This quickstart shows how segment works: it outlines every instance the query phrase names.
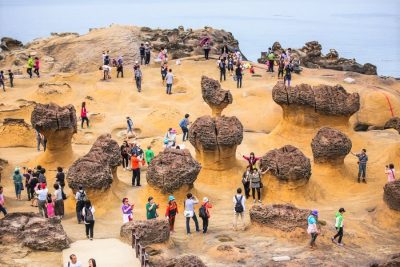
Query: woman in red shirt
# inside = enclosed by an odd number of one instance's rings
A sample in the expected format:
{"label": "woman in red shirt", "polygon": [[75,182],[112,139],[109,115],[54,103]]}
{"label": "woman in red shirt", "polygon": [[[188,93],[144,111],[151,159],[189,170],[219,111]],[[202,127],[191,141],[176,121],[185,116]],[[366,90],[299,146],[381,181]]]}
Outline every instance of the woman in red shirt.
{"label": "woman in red shirt", "polygon": [[262,158],[260,157],[255,157],[255,156],[254,152],[251,152],[249,157],[248,157],[244,155],[243,156],[244,159],[248,161],[249,165],[248,166],[250,167],[250,171],[252,171],[256,166],[256,162]]}
{"label": "woman in red shirt", "polygon": [[170,229],[171,232],[174,232],[174,227],[176,214],[178,214],[178,207],[176,202],[174,196],[170,195],[169,198],[168,205],[166,210],[166,214],[165,215],[167,219],[168,217]]}
{"label": "woman in red shirt", "polygon": [[205,217],[201,217],[203,221],[203,234],[206,234],[208,227],[208,226],[210,215],[209,209],[212,208],[212,204],[211,204],[206,196],[205,198],[204,196],[202,205],[205,209],[206,216]]}
{"label": "woman in red shirt", "polygon": [[84,121],[86,121],[87,127],[88,129],[89,127],[89,120],[87,115],[86,104],[85,102],[82,102],[81,113],[81,128],[83,128]]}

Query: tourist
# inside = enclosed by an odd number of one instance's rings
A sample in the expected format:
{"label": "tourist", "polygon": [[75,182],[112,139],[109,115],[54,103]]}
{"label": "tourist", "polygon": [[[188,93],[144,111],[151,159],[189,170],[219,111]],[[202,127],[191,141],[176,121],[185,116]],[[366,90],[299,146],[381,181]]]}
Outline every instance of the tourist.
{"label": "tourist", "polygon": [[47,180],[45,174],[46,170],[39,165],[38,166],[38,170],[37,168],[38,176],[38,180],[40,184],[46,184],[47,186]]}
{"label": "tourist", "polygon": [[62,188],[59,183],[57,183],[53,186],[55,190],[54,195],[54,209],[55,215],[59,217],[59,218],[63,218],[64,214],[64,206],[63,193]]}
{"label": "tourist", "polygon": [[237,88],[242,88],[242,80],[243,76],[242,71],[242,67],[238,64],[235,71],[236,78],[237,84]]}
{"label": "tourist", "polygon": [[31,203],[31,206],[37,207],[38,200],[37,198],[37,194],[35,192],[36,188],[39,183],[38,177],[36,173],[32,173],[32,176],[29,182],[29,187]]}
{"label": "tourist", "polygon": [[385,174],[387,174],[387,176],[388,182],[392,182],[395,181],[395,170],[394,165],[395,164],[391,163],[389,165],[385,167]]}
{"label": "tourist", "polygon": [[138,92],[141,92],[142,74],[140,67],[141,66],[135,66],[134,69],[134,74],[136,85]]}
{"label": "tourist", "polygon": [[203,45],[204,55],[206,60],[210,59],[209,58],[209,53],[211,49],[211,46],[209,41],[206,41]]}
{"label": "tourist", "polygon": [[2,86],[4,92],[6,91],[5,88],[5,81],[4,72],[2,71],[0,71],[0,86]]}
{"label": "tourist", "polygon": [[42,142],[41,139],[41,135],[38,129],[35,130],[36,135],[37,147],[37,151],[40,151],[40,146]]}
{"label": "tourist", "polygon": [[129,147],[127,141],[124,141],[120,148],[120,151],[122,159],[122,165],[124,170],[128,170],[129,164],[129,152],[128,154]]}
{"label": "tourist", "polygon": [[38,57],[35,57],[34,68],[34,72],[37,76],[39,79],[40,75],[39,71],[40,67],[40,62]]}
{"label": "tourist", "polygon": [[82,216],[82,209],[84,208],[86,200],[87,200],[86,193],[83,188],[83,186],[79,186],[79,190],[77,192],[75,196],[76,202],[76,212],[78,223],[79,224],[81,223],[83,219]]}
{"label": "tourist", "polygon": [[122,56],[119,56],[117,60],[117,77],[118,79],[120,74],[121,74],[121,78],[123,78],[123,60]]}
{"label": "tourist", "polygon": [[242,182],[244,189],[246,199],[248,199],[250,196],[250,180],[251,170],[250,166],[247,166],[245,171],[242,176]]}
{"label": "tourist", "polygon": [[61,167],[57,167],[56,182],[60,186],[61,192],[64,192],[65,182],[65,173],[63,172],[63,168]]}
{"label": "tourist", "polygon": [[319,233],[317,225],[318,221],[318,212],[317,210],[313,210],[311,214],[309,216],[307,220],[308,222],[308,227],[307,231],[311,236],[311,240],[309,244],[310,246],[310,248],[314,248],[315,246],[316,239]]}
{"label": "tourist", "polygon": [[285,62],[283,57],[281,57],[278,64],[278,78],[279,80],[281,76],[283,79],[284,75]]}
{"label": "tourist", "polygon": [[227,68],[230,75],[231,76],[233,75],[234,67],[234,60],[232,56],[233,55],[228,55],[228,61]]}
{"label": "tourist", "polygon": [[144,47],[145,49],[145,65],[146,65],[150,64],[151,52],[151,47],[149,43],[150,42],[146,42]]}
{"label": "tourist", "polygon": [[75,254],[71,254],[69,258],[70,258],[70,260],[67,265],[67,267],[82,267],[81,263],[78,260],[77,262],[77,258]]}
{"label": "tourist", "polygon": [[25,188],[27,193],[28,201],[32,200],[31,199],[31,194],[30,181],[32,177],[32,172],[31,170],[26,168],[27,167],[23,167],[24,174],[23,175],[25,183]]}
{"label": "tourist", "polygon": [[361,182],[366,183],[366,166],[368,161],[368,157],[366,153],[366,149],[361,149],[363,150],[359,153],[354,153],[352,152],[350,153],[358,158],[359,171],[358,172],[358,183],[360,183],[360,179],[361,177],[363,178]]}
{"label": "tourist", "polygon": [[107,50],[104,57],[104,65],[109,66],[110,64],[110,58],[109,51]]}
{"label": "tourist", "polygon": [[95,209],[92,205],[90,200],[86,200],[85,203],[83,210],[82,208],[82,212],[83,220],[85,225],[86,235],[88,239],[93,240],[93,236],[95,219],[94,217]]}
{"label": "tourist", "polygon": [[168,94],[172,94],[172,88],[174,77],[173,72],[172,74],[172,69],[169,69],[168,75],[167,73],[165,80],[166,78],[166,93]]}
{"label": "tourist", "polygon": [[140,65],[143,65],[145,62],[145,47],[143,43],[142,42],[139,48],[140,60]]}
{"label": "tourist", "polygon": [[123,217],[123,223],[126,223],[133,220],[133,209],[135,205],[134,204],[130,204],[128,198],[123,198],[122,202],[123,204],[121,208],[122,209]]}
{"label": "tourist", "polygon": [[229,53],[229,50],[227,44],[226,45],[225,43],[221,49],[221,54],[220,59],[226,60],[227,57]]}
{"label": "tourist", "polygon": [[46,205],[47,213],[47,218],[51,218],[55,216],[54,204],[53,201],[52,196],[49,192],[47,195]]}
{"label": "tourist", "polygon": [[287,87],[290,87],[291,79],[291,74],[293,70],[293,66],[291,62],[289,62],[285,67],[285,69],[284,84],[285,86],[287,81]]}
{"label": "tourist", "polygon": [[32,57],[29,54],[27,64],[27,72],[30,78],[32,78],[32,70],[34,66],[34,62]]}
{"label": "tourist", "polygon": [[275,55],[273,51],[271,50],[267,56],[268,60],[269,68],[268,67],[268,72],[274,72],[274,67]]}
{"label": "tourist", "polygon": [[222,82],[222,79],[223,77],[225,82],[226,80],[226,64],[224,59],[222,59],[222,61],[221,59],[219,63],[220,77],[220,82]]}
{"label": "tourist", "polygon": [[89,258],[88,264],[89,262],[89,267],[96,267],[97,266],[96,263],[95,259],[91,258],[90,260]]}
{"label": "tourist", "polygon": [[13,178],[14,185],[15,189],[16,197],[17,200],[21,200],[21,190],[23,190],[23,179],[21,173],[20,175],[20,170],[17,166],[14,171]]}
{"label": "tourist", "polygon": [[337,231],[337,234],[333,237],[331,238],[332,242],[336,243],[336,238],[339,237],[338,240],[337,244],[341,246],[343,246],[342,240],[343,236],[343,225],[344,227],[343,220],[343,215],[345,211],[345,209],[344,208],[340,208],[338,212],[336,212],[335,218],[336,216],[335,223],[335,227]]}
{"label": "tourist", "polygon": [[[10,70],[8,70],[9,79],[10,83],[10,87],[13,88],[14,86],[14,81],[13,83],[14,79],[14,73]],[[4,88],[3,89],[4,91]]]}
{"label": "tourist", "polygon": [[179,126],[181,127],[183,134],[183,141],[184,143],[187,139],[188,141],[188,135],[189,131],[188,126],[190,124],[189,117],[190,116],[189,114],[185,114],[184,118],[180,121]]}
{"label": "tourist", "polygon": [[242,194],[242,189],[240,188],[237,189],[237,194],[233,197],[234,209],[234,214],[233,227],[236,232],[237,228],[237,224],[239,216],[240,218],[241,222],[243,229],[242,227],[243,231],[245,227],[244,218],[245,206],[245,202],[244,198]]}
{"label": "tourist", "polygon": [[45,136],[41,133],[40,132],[43,148],[44,153],[46,150],[47,144],[47,140]]}
{"label": "tourist", "polygon": [[113,69],[109,66],[105,64],[106,65],[101,66],[99,69],[99,70],[103,70],[103,80],[110,79],[111,79],[111,70]]}
{"label": "tourist", "polygon": [[250,175],[250,184],[252,193],[253,201],[255,204],[256,202],[255,195],[255,191],[257,191],[257,198],[259,203],[261,203],[261,191],[262,185],[261,176],[261,172],[258,171],[257,168],[253,168]]}
{"label": "tourist", "polygon": [[174,230],[175,218],[178,213],[178,207],[176,202],[174,196],[170,195],[168,199],[168,204],[165,215],[168,220],[169,220],[170,232],[174,232]]}
{"label": "tourist", "polygon": [[203,197],[203,202],[200,209],[199,210],[199,215],[202,219],[203,223],[203,234],[206,234],[207,232],[209,222],[210,214],[209,209],[212,208],[212,205],[207,197]]}
{"label": "tourist", "polygon": [[161,67],[161,71],[162,83],[164,85],[166,77],[168,73],[168,67],[167,63],[163,63]]}
{"label": "tourist", "polygon": [[134,153],[131,155],[131,159],[132,177],[132,186],[135,186],[135,182],[136,182],[136,186],[141,186],[140,181],[140,175],[141,171],[140,168],[140,164],[145,164],[145,161],[139,159],[136,153]]}
{"label": "tourist", "polygon": [[4,216],[7,214],[7,211],[5,207],[5,199],[3,193],[3,186],[0,186],[0,212],[2,212]]}
{"label": "tourist", "polygon": [[251,152],[249,156],[250,157],[248,157],[244,155],[242,155],[243,158],[248,161],[248,165],[250,168],[250,170],[253,170],[256,166],[257,161],[261,159],[261,157],[255,157],[255,156],[254,152]]}
{"label": "tourist", "polygon": [[198,222],[194,209],[194,205],[199,203],[198,199],[190,193],[187,194],[187,198],[184,202],[184,215],[186,219],[186,228],[187,234],[190,234],[190,218],[192,218],[195,223],[196,232],[198,232],[200,231]]}
{"label": "tourist", "polygon": [[164,143],[166,148],[171,148],[175,146],[176,142],[176,130],[172,128],[169,128],[167,133],[166,134],[164,138]]}
{"label": "tourist", "polygon": [[159,207],[159,205],[154,202],[154,198],[150,196],[148,199],[148,203],[146,205],[146,216],[147,220],[154,219],[158,217],[157,210]]}
{"label": "tourist", "polygon": [[43,217],[47,218],[48,217],[47,214],[46,202],[47,202],[48,189],[46,188],[46,184],[42,183],[38,183],[35,191],[37,195],[38,199],[38,206],[39,214]]}
{"label": "tourist", "polygon": [[89,128],[89,125],[88,112],[86,108],[86,102],[82,102],[81,111],[81,127],[83,130],[83,125],[86,120],[87,128]]}
{"label": "tourist", "polygon": [[145,150],[145,160],[147,165],[149,165],[152,160],[153,160],[155,156],[154,155],[154,151],[153,153],[152,148],[150,145],[147,148],[146,152]]}
{"label": "tourist", "polygon": [[128,116],[126,117],[127,123],[127,136],[128,136],[130,132],[133,136],[134,135],[133,128],[133,124],[134,126],[133,120]]}
{"label": "tourist", "polygon": [[157,58],[157,59],[161,64],[162,66],[163,64],[164,63],[168,61],[167,49],[163,47],[162,46],[159,54]]}

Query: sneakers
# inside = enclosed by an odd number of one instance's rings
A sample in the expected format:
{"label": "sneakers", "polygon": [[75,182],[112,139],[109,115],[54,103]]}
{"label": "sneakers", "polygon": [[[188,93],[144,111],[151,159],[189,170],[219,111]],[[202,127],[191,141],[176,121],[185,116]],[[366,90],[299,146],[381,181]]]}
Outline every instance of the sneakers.
{"label": "sneakers", "polygon": [[258,203],[262,203],[261,200],[258,200]]}
{"label": "sneakers", "polygon": [[366,184],[367,183],[365,179],[363,179],[362,182]]}
{"label": "sneakers", "polygon": [[254,205],[256,202],[255,198],[253,201]]}
{"label": "sneakers", "polygon": [[358,183],[360,183],[361,182],[359,177],[358,179]]}

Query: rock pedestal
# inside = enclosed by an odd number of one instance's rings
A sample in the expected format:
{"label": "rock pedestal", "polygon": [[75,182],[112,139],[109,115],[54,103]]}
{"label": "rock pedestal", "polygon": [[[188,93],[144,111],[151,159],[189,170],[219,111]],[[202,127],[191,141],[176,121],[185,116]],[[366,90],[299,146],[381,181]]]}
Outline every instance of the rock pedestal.
{"label": "rock pedestal", "polygon": [[386,183],[383,189],[384,189],[384,193],[383,198],[386,203],[389,207],[390,208],[397,211],[400,211],[400,180],[396,180],[396,181]]}
{"label": "rock pedestal", "polygon": [[2,140],[0,143],[0,147],[36,147],[36,137],[35,132],[31,126],[22,119],[5,118],[1,127],[0,125],[0,140]]}
{"label": "rock pedestal", "polygon": [[169,221],[166,219],[150,219],[152,220],[135,221],[131,221],[126,223],[121,226],[120,232],[120,236],[122,240],[132,245],[132,232],[133,230],[139,239],[141,244],[145,246],[152,244],[158,243],[162,243],[169,240],[170,234]]}
{"label": "rock pedestal", "polygon": [[400,118],[398,117],[394,117],[390,119],[385,123],[384,128],[384,129],[388,129],[392,128],[398,131],[400,135]]}
{"label": "rock pedestal", "polygon": [[205,76],[202,76],[201,82],[202,96],[205,102],[209,105],[212,110],[212,116],[221,116],[222,111],[230,104],[233,102],[233,97],[229,90],[222,90],[220,83],[216,80],[212,79]]}

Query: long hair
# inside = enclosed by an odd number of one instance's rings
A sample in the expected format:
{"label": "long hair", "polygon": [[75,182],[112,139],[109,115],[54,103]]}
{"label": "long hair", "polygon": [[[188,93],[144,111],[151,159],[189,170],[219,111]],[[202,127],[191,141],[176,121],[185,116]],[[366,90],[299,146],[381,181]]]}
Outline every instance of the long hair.
{"label": "long hair", "polygon": [[86,106],[86,102],[82,102],[82,108],[85,108]]}

